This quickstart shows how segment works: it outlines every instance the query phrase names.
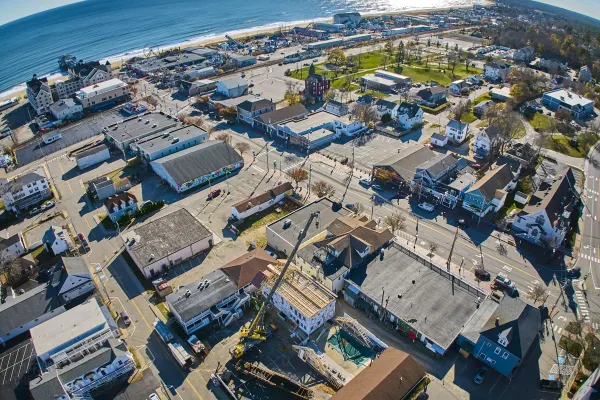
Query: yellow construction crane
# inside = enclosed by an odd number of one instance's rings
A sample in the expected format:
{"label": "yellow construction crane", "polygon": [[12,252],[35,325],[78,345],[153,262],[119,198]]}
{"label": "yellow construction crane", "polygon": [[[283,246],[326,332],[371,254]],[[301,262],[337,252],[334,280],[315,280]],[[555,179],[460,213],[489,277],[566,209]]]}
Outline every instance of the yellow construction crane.
{"label": "yellow construction crane", "polygon": [[296,244],[293,249],[272,288],[267,298],[261,306],[256,316],[248,327],[243,326],[240,330],[240,342],[234,348],[230,350],[231,355],[236,358],[240,358],[248,350],[258,343],[267,339],[270,336],[271,328],[264,325],[264,316],[267,306],[271,301],[275,293],[279,287],[299,247],[306,235],[308,229],[315,217],[317,229],[319,225],[319,212],[313,212],[308,219],[306,224],[303,230],[301,230]]}

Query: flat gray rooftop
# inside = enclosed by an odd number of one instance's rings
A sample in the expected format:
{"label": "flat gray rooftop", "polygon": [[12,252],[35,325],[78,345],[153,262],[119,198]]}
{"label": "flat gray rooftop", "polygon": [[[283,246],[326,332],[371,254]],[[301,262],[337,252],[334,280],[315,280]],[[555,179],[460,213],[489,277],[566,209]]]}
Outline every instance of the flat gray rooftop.
{"label": "flat gray rooftop", "polygon": [[207,131],[195,125],[187,125],[179,124],[173,129],[150,135],[143,138],[136,142],[134,145],[148,152],[156,151],[171,146],[175,137],[179,139],[180,142],[196,138],[200,138],[204,136],[208,137]]}
{"label": "flat gray rooftop", "polygon": [[[309,204],[278,220],[267,226],[271,230],[289,244],[292,248],[298,239],[300,230],[304,229],[308,219],[313,212],[320,212],[319,219],[319,225],[317,228],[314,220],[309,229],[303,242],[312,238],[319,233],[325,231],[328,226],[338,217],[343,216],[350,215],[351,211],[344,208],[337,209],[333,209],[334,203],[325,197],[315,202]],[[284,223],[287,219],[291,220],[291,225],[284,230]]]}
{"label": "flat gray rooftop", "polygon": [[[236,283],[225,274],[222,270],[218,269],[206,275],[200,280],[187,285],[176,292],[171,294],[166,297],[169,307],[173,307],[184,321],[189,321],[211,307],[235,293],[238,289]],[[209,280],[209,286],[200,290],[197,285],[204,280]],[[190,294],[187,298],[185,295],[188,290]]]}
{"label": "flat gray rooftop", "polygon": [[476,303],[478,296],[473,292],[469,292],[455,283],[453,295],[451,281],[429,267],[402,251],[400,245],[393,243],[389,248],[385,249],[383,259],[378,256],[368,263],[352,271],[346,279],[360,288],[361,292],[379,304],[381,300],[383,287],[385,299],[390,298],[386,308],[393,314],[405,321],[411,321],[410,325],[440,346],[446,349],[452,344],[465,325],[477,310]]}
{"label": "flat gray rooftop", "polygon": [[[132,257],[139,267],[144,267],[164,258],[171,254],[213,235],[206,227],[185,209],[180,209],[176,211],[149,222],[143,225],[130,230],[123,235],[124,240]],[[130,246],[128,245],[134,237],[136,241]]]}
{"label": "flat gray rooftop", "polygon": [[303,132],[308,130],[312,128],[319,127],[325,124],[331,123],[339,117],[335,115],[325,111],[321,111],[313,114],[310,114],[305,118],[299,120],[286,123],[285,125],[294,132]]}
{"label": "flat gray rooftop", "polygon": [[171,116],[157,112],[150,112],[143,115],[135,116],[114,124],[108,126],[107,129],[106,136],[117,142],[123,142],[147,135],[154,132],[159,132],[169,128],[175,127],[177,123]]}

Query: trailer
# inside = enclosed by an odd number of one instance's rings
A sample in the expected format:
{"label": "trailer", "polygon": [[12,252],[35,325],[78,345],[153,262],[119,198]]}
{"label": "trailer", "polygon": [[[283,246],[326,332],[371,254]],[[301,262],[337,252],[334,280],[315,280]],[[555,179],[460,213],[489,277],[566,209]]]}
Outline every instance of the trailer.
{"label": "trailer", "polygon": [[185,349],[182,345],[176,342],[166,344],[168,345],[169,350],[177,362],[183,369],[187,369],[193,364],[193,360],[189,353]]}
{"label": "trailer", "polygon": [[198,355],[204,354],[206,350],[206,348],[204,344],[194,335],[191,335],[188,340],[188,344],[192,347],[193,351]]}
{"label": "trailer", "polygon": [[307,400],[312,399],[314,394],[312,390],[291,379],[290,379],[283,375],[262,367],[247,362],[242,360],[239,360],[234,367],[236,371],[242,374],[256,379],[268,385],[276,387],[300,399]]}

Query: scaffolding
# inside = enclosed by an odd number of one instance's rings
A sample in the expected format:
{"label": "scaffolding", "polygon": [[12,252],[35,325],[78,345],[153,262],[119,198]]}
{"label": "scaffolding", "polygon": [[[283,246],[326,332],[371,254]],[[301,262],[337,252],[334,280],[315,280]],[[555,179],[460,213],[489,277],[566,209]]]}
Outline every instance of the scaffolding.
{"label": "scaffolding", "polygon": [[344,331],[345,331],[362,345],[370,349],[375,352],[381,351],[381,346],[370,338],[367,332],[363,326],[354,319],[350,317],[347,314],[343,317],[337,317],[336,321]]}
{"label": "scaffolding", "polygon": [[293,345],[293,349],[297,351],[299,358],[305,362],[325,378],[332,386],[336,390],[340,390],[351,378],[344,375],[347,375],[339,365],[334,364],[325,362],[322,356],[318,355],[315,350],[309,347]]}
{"label": "scaffolding", "polygon": [[312,398],[314,394],[312,390],[281,374],[272,371],[266,368],[255,365],[242,360],[239,360],[234,367],[236,371],[242,374],[256,379],[266,384],[280,389],[298,398],[308,400]]}

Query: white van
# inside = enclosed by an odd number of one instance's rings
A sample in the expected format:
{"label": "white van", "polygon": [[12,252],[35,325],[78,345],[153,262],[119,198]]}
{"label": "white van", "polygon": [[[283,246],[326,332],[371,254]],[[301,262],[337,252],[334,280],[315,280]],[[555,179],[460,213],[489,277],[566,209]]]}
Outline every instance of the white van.
{"label": "white van", "polygon": [[58,131],[54,131],[47,133],[43,134],[42,138],[45,144],[49,144],[54,142],[62,138],[62,136],[60,132]]}

